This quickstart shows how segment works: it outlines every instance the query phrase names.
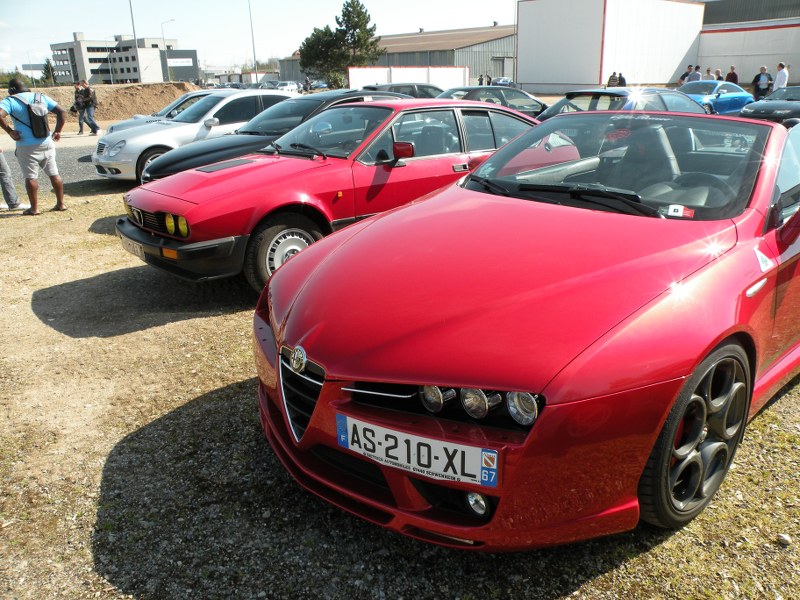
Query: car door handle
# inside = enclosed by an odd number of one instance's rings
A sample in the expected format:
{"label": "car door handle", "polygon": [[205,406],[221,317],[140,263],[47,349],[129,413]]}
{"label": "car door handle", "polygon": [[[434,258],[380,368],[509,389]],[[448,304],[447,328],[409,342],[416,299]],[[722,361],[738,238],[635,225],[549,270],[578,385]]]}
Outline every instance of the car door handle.
{"label": "car door handle", "polygon": [[454,164],[452,167],[454,172],[462,172],[469,171],[469,167],[467,163],[463,163],[459,164]]}

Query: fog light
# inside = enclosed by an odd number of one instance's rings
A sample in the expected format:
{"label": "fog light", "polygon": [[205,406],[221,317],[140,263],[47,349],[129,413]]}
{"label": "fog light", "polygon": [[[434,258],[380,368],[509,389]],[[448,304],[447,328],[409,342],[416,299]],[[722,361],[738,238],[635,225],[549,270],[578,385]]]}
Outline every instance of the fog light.
{"label": "fog light", "polygon": [[440,412],[448,402],[456,397],[455,389],[449,388],[443,390],[437,386],[423,386],[419,393],[422,404],[429,412],[436,413]]}
{"label": "fog light", "polygon": [[165,226],[167,231],[170,235],[174,235],[176,228],[174,216],[170,214],[165,214]]}
{"label": "fog light", "polygon": [[470,417],[477,419],[485,418],[488,414],[490,409],[499,404],[502,400],[500,394],[496,393],[488,395],[483,391],[479,389],[474,389],[466,388],[461,390],[461,402],[464,409]]}
{"label": "fog light", "polygon": [[525,426],[531,425],[538,418],[538,406],[536,400],[536,396],[526,392],[509,392],[506,396],[507,407],[510,415],[519,424]]}
{"label": "fog light", "polygon": [[182,216],[178,216],[178,230],[181,236],[185,237],[189,237],[189,226],[187,220]]}
{"label": "fog light", "polygon": [[468,508],[478,517],[487,517],[489,510],[489,503],[487,498],[481,494],[476,492],[468,492],[466,495],[466,503]]}

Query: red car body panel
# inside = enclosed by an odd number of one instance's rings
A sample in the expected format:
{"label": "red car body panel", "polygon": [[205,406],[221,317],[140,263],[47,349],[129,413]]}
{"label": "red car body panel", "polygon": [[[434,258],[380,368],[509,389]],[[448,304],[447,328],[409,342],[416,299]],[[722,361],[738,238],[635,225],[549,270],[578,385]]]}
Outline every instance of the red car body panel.
{"label": "red car body panel", "polygon": [[[713,220],[657,219],[506,198],[453,185],[426,198],[352,226],[312,246],[274,274],[261,298],[254,318],[254,348],[262,425],[279,459],[302,486],[338,506],[372,522],[416,538],[454,547],[511,550],[569,542],[631,529],[639,522],[638,486],[647,458],[683,384],[708,354],[724,340],[736,340],[750,356],[753,392],[748,415],[753,416],[798,370],[800,356],[800,277],[794,276],[800,257],[800,212],[778,229],[766,225],[787,130],[773,125],[748,206],[733,218]],[[497,450],[501,466],[498,485],[493,489],[457,481],[444,486],[455,491],[476,490],[496,497],[496,511],[488,523],[478,524],[439,509],[419,487],[440,482],[374,462],[338,445],[337,417],[342,415],[411,435]],[[546,406],[529,433],[442,419],[433,414],[393,411],[354,401],[358,382],[529,391],[546,397]],[[300,347],[325,371],[321,392],[302,436],[295,436],[285,403],[279,351]],[[379,471],[386,483],[378,485],[355,475],[357,467],[332,465],[325,457],[330,451]]]}

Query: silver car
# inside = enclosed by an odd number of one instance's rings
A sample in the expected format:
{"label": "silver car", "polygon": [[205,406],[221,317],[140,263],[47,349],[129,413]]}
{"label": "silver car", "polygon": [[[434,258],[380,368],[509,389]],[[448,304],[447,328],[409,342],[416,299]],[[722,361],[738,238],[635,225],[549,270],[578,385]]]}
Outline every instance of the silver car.
{"label": "silver car", "polygon": [[233,132],[263,110],[287,98],[299,96],[294,92],[271,90],[247,90],[227,89],[210,93],[170,120],[164,120],[102,135],[91,158],[98,175],[113,179],[140,181],[142,172],[149,163],[166,152],[194,141],[214,138]]}
{"label": "silver car", "polygon": [[173,118],[188,108],[201,98],[210,94],[212,90],[201,90],[186,93],[182,95],[157,112],[148,115],[136,114],[132,118],[117,122],[107,128],[106,133],[110,133],[136,126],[140,126],[149,123]]}

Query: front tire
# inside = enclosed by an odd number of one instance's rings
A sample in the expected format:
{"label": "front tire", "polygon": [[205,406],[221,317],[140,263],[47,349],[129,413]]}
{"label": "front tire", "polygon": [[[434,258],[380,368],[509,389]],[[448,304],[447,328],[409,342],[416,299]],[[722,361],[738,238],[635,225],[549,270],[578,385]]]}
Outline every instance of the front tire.
{"label": "front tire", "polygon": [[296,254],[308,246],[322,238],[323,234],[314,222],[300,215],[284,214],[269,219],[257,227],[250,238],[244,262],[244,275],[252,287],[260,293],[272,273]]}
{"label": "front tire", "polygon": [[666,528],[679,528],[691,521],[707,506],[725,478],[744,432],[750,401],[751,392],[749,362],[743,349],[735,344],[728,344],[717,349],[702,362],[686,382],[670,412],[648,460],[639,484],[639,498],[641,519],[653,525]]}
{"label": "front tire", "polygon": [[169,148],[161,147],[154,148],[151,148],[142,153],[137,161],[136,174],[137,181],[141,184],[142,182],[142,174],[145,169],[150,163],[170,150]]}

